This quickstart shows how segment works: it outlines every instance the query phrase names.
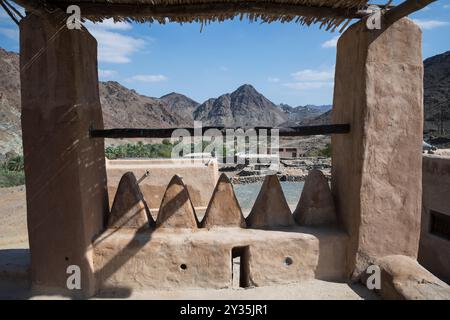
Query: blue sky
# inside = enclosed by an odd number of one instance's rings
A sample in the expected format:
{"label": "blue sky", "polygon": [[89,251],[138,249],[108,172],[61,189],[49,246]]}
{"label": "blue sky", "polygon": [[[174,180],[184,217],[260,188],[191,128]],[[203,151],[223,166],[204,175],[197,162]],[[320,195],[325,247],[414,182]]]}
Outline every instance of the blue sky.
{"label": "blue sky", "polygon": [[[96,38],[99,44],[99,72],[100,80],[114,80],[145,95],[158,97],[173,91],[182,93],[200,102],[234,90],[243,83],[249,83],[275,103],[287,103],[293,106],[309,104],[332,104],[333,80],[336,51],[335,45],[339,34],[327,32],[316,27],[303,27],[294,23],[282,23],[263,24],[237,20],[220,23],[214,23],[204,26],[201,33],[199,24],[139,24],[119,23],[115,24],[110,21],[95,25],[88,22],[87,27]],[[450,0],[440,0],[412,16],[423,29],[423,54],[424,58],[450,50]],[[0,8],[0,46],[10,51],[18,51],[18,29]]]}

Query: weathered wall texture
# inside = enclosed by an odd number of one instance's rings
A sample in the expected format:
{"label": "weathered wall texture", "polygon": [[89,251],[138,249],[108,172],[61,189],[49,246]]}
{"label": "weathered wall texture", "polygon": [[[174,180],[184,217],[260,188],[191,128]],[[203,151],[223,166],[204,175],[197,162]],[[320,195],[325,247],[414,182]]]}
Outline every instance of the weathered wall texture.
{"label": "weathered wall texture", "polygon": [[197,229],[199,223],[187,189],[183,182],[179,176],[174,176],[171,180],[164,195],[158,214],[156,222],[156,227],[161,228],[180,228]]}
{"label": "weathered wall texture", "polygon": [[431,210],[450,217],[450,157],[424,155],[423,160],[423,192],[421,232],[418,261],[431,272],[450,284],[450,239],[445,238],[441,235],[431,232],[430,223],[431,219],[430,212]]}
{"label": "weathered wall texture", "polygon": [[108,219],[108,227],[115,228],[129,227],[138,229],[145,226],[149,227],[155,224],[147,205],[137,182],[136,178],[132,172],[128,172],[121,178]]}
{"label": "weathered wall texture", "polygon": [[381,275],[381,280],[379,293],[384,299],[405,300],[450,300],[450,286],[440,280],[423,267],[414,259],[400,255],[390,255],[377,260],[376,263],[380,267]]}
{"label": "weathered wall texture", "polygon": [[201,223],[201,227],[207,228],[211,228],[219,226],[228,227],[246,227],[246,223],[239,203],[234,192],[233,186],[225,173],[222,173],[217,183],[210,200],[206,211]]}
{"label": "weathered wall texture", "polygon": [[209,164],[205,164],[205,160],[199,159],[153,159],[151,160],[108,160],[106,165],[108,181],[108,192],[111,206],[121,177],[128,171],[133,172],[138,180],[148,171],[151,172],[149,176],[139,184],[145,199],[149,207],[157,210],[160,206],[165,191],[170,181],[174,175],[182,176],[183,181],[187,186],[192,203],[196,207],[206,207],[210,199],[216,183],[218,179],[218,166],[216,160],[211,160]]}
{"label": "weathered wall texture", "polygon": [[93,237],[102,229],[108,210],[108,204],[104,155],[104,145],[101,139],[94,140],[89,138],[89,126],[103,127],[102,114],[98,92],[97,61],[97,42],[86,30],[68,30],[64,20],[55,13],[46,19],[30,14],[20,22],[20,51],[23,143],[25,163],[28,229],[31,254],[31,277],[34,288],[49,288],[66,289],[67,266],[77,264],[81,269],[81,284],[83,293],[89,295],[94,289],[92,258],[88,250]]}
{"label": "weathered wall texture", "polygon": [[295,223],[288,204],[286,200],[278,178],[276,175],[267,175],[263,183],[250,213],[246,219],[248,225],[255,228],[261,227],[284,226],[294,225]]}
{"label": "weathered wall texture", "polygon": [[347,237],[344,232],[334,229],[319,230],[295,226],[288,229],[274,231],[234,228],[199,229],[195,231],[184,229],[171,230],[160,228],[153,231],[149,230],[138,232],[128,229],[109,229],[94,243],[96,277],[99,290],[122,290],[126,294],[139,287],[160,289],[181,288],[223,288],[232,287],[232,248],[248,246],[249,250],[248,270],[251,285],[260,286],[275,284],[292,283],[315,278],[327,280],[341,281],[345,280],[345,260]]}
{"label": "weathered wall texture", "polygon": [[339,220],[345,227],[351,238],[348,256],[348,273],[358,276],[373,258],[393,254],[399,254],[417,257],[420,228],[421,176],[422,161],[421,157],[423,110],[423,68],[421,50],[421,30],[410,20],[405,18],[397,22],[386,30],[368,30],[363,21],[352,25],[338,40],[332,123],[351,123],[351,134],[332,136],[332,190],[337,206]]}
{"label": "weathered wall texture", "polygon": [[308,173],[301,196],[293,215],[294,218],[299,225],[312,226],[329,225],[336,224],[336,210],[332,194],[329,185],[328,180],[320,170],[314,169]]}

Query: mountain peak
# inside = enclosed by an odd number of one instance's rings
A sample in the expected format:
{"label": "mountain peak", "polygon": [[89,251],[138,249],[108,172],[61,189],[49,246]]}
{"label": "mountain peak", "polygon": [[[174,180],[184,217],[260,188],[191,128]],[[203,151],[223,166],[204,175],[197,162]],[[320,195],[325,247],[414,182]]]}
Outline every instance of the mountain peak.
{"label": "mountain peak", "polygon": [[167,104],[169,108],[172,112],[181,116],[189,122],[193,121],[193,113],[195,109],[199,104],[199,103],[184,95],[176,92],[172,92],[159,98],[159,100]]}
{"label": "mountain peak", "polygon": [[159,98],[162,99],[166,98],[173,97],[185,96],[181,94],[176,92],[171,92],[169,93],[164,95]]}
{"label": "mountain peak", "polygon": [[252,85],[244,84],[230,94],[224,94],[213,100],[209,100],[205,102],[196,109],[194,113],[194,118],[208,125],[251,127],[257,125],[265,125],[274,126],[287,120],[285,113],[281,110],[273,103],[256,90]]}
{"label": "mountain peak", "polygon": [[258,93],[256,89],[250,84],[244,84],[242,85],[235,90],[235,92],[248,92],[246,93],[254,92]]}

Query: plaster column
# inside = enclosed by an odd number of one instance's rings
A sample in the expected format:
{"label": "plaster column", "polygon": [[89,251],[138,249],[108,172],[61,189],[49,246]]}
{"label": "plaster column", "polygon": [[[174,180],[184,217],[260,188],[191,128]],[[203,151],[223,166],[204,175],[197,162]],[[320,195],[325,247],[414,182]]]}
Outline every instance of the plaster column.
{"label": "plaster column", "polygon": [[[70,30],[65,26],[66,16],[59,11],[47,16],[28,15],[20,22],[20,52],[23,142],[26,182],[28,232],[31,254],[31,279],[33,288],[39,291],[64,293],[73,296],[89,296],[95,292],[93,264],[90,248],[92,240],[103,228],[108,209],[104,152],[104,142],[100,139],[89,139],[89,127],[103,128],[102,112],[99,97],[97,67],[97,43],[87,30]],[[66,282],[69,275],[65,272],[70,264],[81,267],[81,290],[67,290]]]}
{"label": "plaster column", "polygon": [[420,230],[422,158],[421,152],[423,136],[423,70],[420,28],[409,19],[405,18],[385,29],[379,30],[367,30],[364,21],[353,24],[338,40],[333,109],[332,114],[333,123],[351,123],[351,133],[346,135],[332,135],[332,190],[336,202],[339,220],[350,236],[350,244],[348,252],[348,274],[357,278],[375,258],[393,254],[417,257]]}

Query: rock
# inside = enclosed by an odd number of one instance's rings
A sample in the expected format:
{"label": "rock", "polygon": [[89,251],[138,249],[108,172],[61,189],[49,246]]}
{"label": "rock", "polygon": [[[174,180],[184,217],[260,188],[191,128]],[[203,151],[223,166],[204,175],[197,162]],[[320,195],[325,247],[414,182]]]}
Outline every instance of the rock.
{"label": "rock", "polygon": [[379,291],[380,295],[385,299],[418,300],[450,300],[450,286],[436,277],[420,265],[416,260],[406,256],[400,255],[390,255],[377,260],[376,264],[380,267],[381,275],[381,287]]}
{"label": "rock", "polygon": [[154,223],[153,219],[152,219],[148,208],[138,184],[135,175],[131,172],[127,172],[122,177],[119,183],[112,207],[108,222],[108,227],[119,228],[123,227],[136,228],[153,225]]}
{"label": "rock", "polygon": [[322,172],[318,170],[311,170],[307,176],[299,202],[293,214],[295,220],[298,224],[312,226],[334,224],[336,221],[336,211],[331,191],[328,184],[328,180]]}
{"label": "rock", "polygon": [[210,228],[214,226],[239,227],[245,227],[246,225],[241,209],[236,197],[231,183],[226,174],[222,173],[217,183],[201,224],[201,227]]}
{"label": "rock", "polygon": [[248,226],[255,227],[289,226],[295,224],[289,207],[282,190],[277,175],[268,175],[265,179],[252,209],[246,220]]}
{"label": "rock", "polygon": [[197,229],[198,225],[198,221],[186,187],[179,176],[175,175],[170,181],[163,198],[156,222],[157,227],[172,228],[182,228]]}
{"label": "rock", "polygon": [[450,149],[438,149],[434,151],[435,156],[436,155],[445,156],[449,157],[450,155]]}

